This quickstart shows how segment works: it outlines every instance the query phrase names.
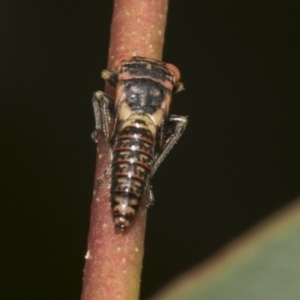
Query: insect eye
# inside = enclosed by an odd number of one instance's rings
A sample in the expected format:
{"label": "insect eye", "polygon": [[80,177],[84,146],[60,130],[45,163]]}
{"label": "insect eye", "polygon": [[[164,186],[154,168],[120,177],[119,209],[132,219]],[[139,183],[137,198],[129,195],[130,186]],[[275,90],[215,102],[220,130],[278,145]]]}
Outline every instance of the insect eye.
{"label": "insect eye", "polygon": [[171,64],[168,64],[168,62],[165,66],[174,77],[174,79],[175,83],[179,81],[180,79],[180,72],[177,67]]}
{"label": "insect eye", "polygon": [[124,56],[120,58],[115,61],[113,66],[114,70],[118,71],[122,63],[125,62],[132,60],[132,57],[130,56]]}

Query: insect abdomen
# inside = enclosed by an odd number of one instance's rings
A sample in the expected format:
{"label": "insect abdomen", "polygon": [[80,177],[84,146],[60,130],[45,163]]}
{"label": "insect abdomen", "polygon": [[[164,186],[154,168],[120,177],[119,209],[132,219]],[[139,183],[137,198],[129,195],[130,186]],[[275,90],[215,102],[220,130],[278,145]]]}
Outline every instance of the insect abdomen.
{"label": "insect abdomen", "polygon": [[136,119],[119,131],[116,137],[113,150],[112,170],[111,193],[111,202],[115,226],[123,230],[127,228],[135,216],[147,189],[154,156],[154,139],[153,134],[148,127],[147,123],[141,119]]}

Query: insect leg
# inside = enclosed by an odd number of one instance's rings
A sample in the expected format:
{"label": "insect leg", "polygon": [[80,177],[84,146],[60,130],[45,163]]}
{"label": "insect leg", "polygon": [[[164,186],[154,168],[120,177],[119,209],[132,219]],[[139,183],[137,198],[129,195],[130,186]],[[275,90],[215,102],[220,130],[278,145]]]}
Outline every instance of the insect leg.
{"label": "insect leg", "polygon": [[113,98],[106,94],[101,91],[98,91],[93,94],[92,101],[94,110],[95,120],[95,130],[92,134],[92,139],[96,142],[98,142],[99,135],[99,131],[103,131],[106,143],[108,148],[109,148],[109,141],[110,137],[109,134],[110,124],[113,113],[113,102],[114,102]]}
{"label": "insect leg", "polygon": [[[99,139],[99,132],[102,131],[104,135],[107,151],[110,161],[112,160],[112,151],[109,143],[110,137],[109,133],[110,125],[111,120],[113,116],[113,105],[114,99],[101,91],[98,91],[93,94],[92,100],[95,118],[95,131],[91,135],[92,139],[97,143]],[[111,167],[109,167],[97,180],[98,187],[102,186],[103,181],[105,177],[110,177]]]}
{"label": "insect leg", "polygon": [[152,189],[152,187],[149,182],[146,188],[145,195],[146,207],[148,208],[153,205],[155,200],[154,197]]}
{"label": "insect leg", "polygon": [[185,129],[187,124],[187,117],[174,115],[170,115],[167,125],[166,140],[163,146],[161,153],[156,157],[152,167],[151,173],[151,177],[153,176],[159,166],[176,143],[178,141]]}

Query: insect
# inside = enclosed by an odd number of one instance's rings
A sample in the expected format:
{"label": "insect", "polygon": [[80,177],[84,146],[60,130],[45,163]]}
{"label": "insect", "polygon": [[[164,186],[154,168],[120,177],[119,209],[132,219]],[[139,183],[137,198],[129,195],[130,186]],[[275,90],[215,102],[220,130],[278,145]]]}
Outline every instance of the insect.
{"label": "insect", "polygon": [[110,190],[112,211],[115,227],[123,231],[129,227],[139,208],[144,198],[148,206],[154,202],[150,180],[163,160],[181,136],[187,124],[187,118],[183,116],[170,115],[169,110],[173,93],[183,90],[183,84],[179,82],[180,76],[179,70],[173,65],[152,59],[138,56],[131,57],[127,56],[116,61],[112,69],[102,71],[102,78],[115,88],[115,98],[101,91],[95,92],[92,99],[95,117],[96,129],[92,135],[94,141],[98,143],[99,131],[103,132],[109,155],[110,165],[109,169],[106,173],[111,176],[111,185]]}

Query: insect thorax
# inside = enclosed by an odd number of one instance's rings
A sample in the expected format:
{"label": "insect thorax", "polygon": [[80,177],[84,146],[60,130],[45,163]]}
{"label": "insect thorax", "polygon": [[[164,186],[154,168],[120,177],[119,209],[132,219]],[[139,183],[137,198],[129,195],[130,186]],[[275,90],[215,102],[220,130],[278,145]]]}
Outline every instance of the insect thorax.
{"label": "insect thorax", "polygon": [[170,88],[171,90],[174,83],[174,78],[163,62],[150,59],[135,57],[135,59],[130,61],[123,62],[118,73],[119,74],[118,79],[120,80],[132,78],[149,78],[156,81],[159,81],[164,84],[165,83],[170,84]]}
{"label": "insect thorax", "polygon": [[158,109],[162,106],[163,102],[166,98],[170,94],[168,90],[158,82],[152,80],[147,78],[133,78],[123,82],[124,86],[124,94],[125,100],[128,105],[132,111],[138,111],[150,114],[152,114]]}

